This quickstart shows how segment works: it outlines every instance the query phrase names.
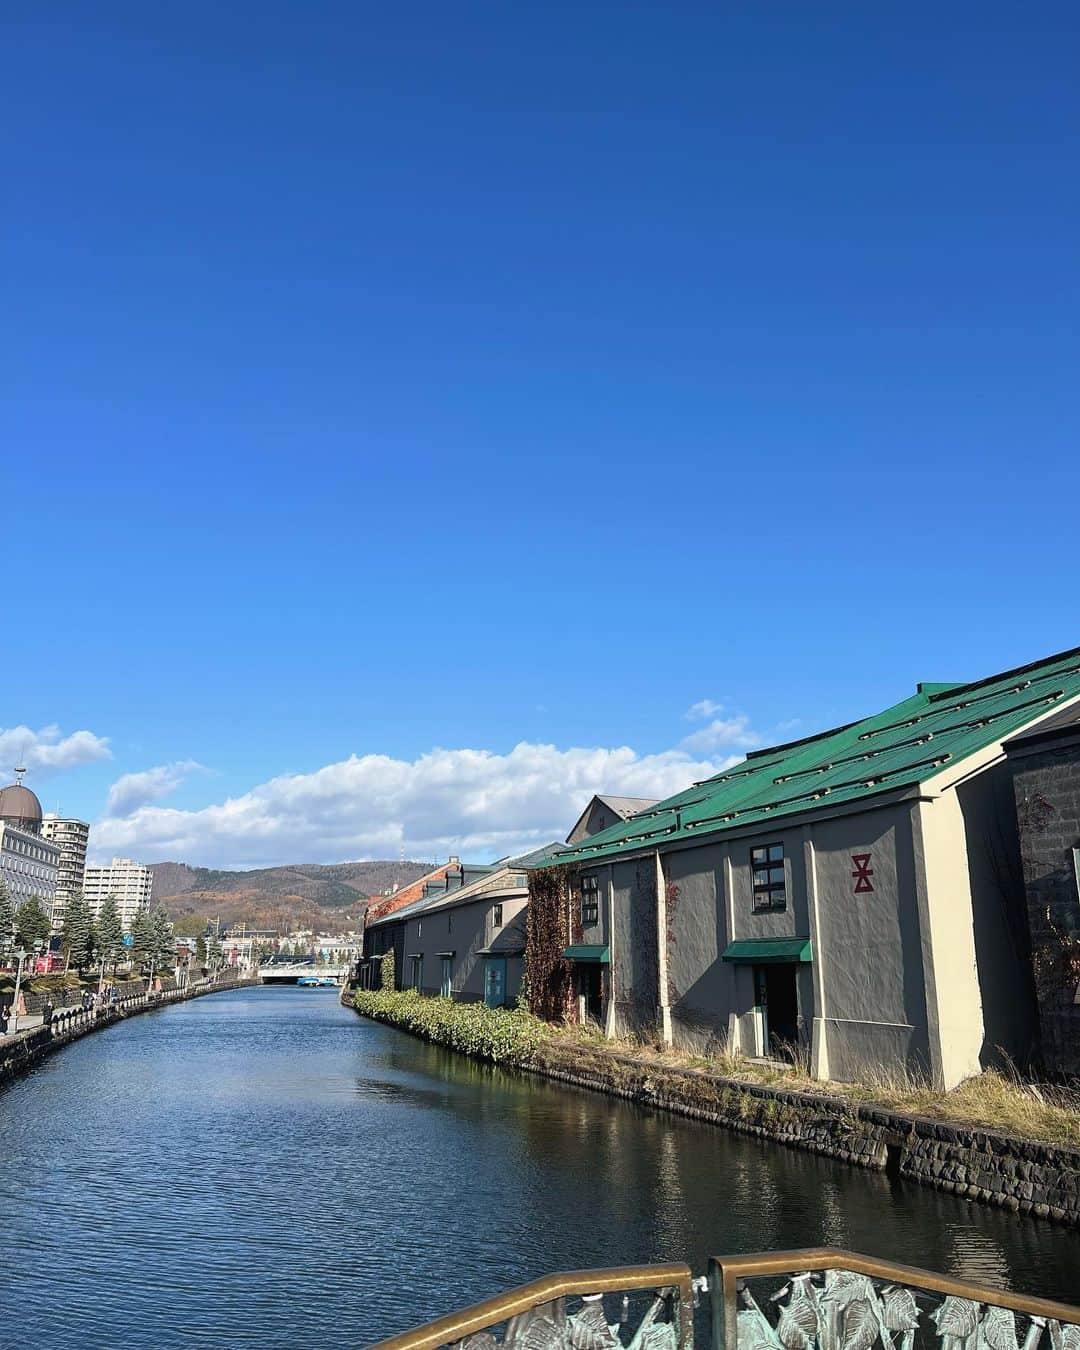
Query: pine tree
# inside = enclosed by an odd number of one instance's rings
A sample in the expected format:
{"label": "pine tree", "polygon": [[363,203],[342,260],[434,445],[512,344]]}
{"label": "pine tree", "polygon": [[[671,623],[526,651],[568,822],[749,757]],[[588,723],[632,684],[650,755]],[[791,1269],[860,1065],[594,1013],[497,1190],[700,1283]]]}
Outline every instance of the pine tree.
{"label": "pine tree", "polygon": [[196,966],[200,969],[205,969],[207,962],[207,947],[206,942],[203,936],[199,935],[196,939],[194,953],[194,961]]}
{"label": "pine tree", "polygon": [[111,895],[106,897],[101,907],[96,924],[96,944],[101,955],[114,969],[124,950],[123,939],[123,930],[115,897]]}
{"label": "pine tree", "polygon": [[36,945],[47,941],[51,931],[51,921],[38,896],[32,896],[17,909],[15,916],[16,940],[29,951]]}
{"label": "pine tree", "polygon": [[131,955],[134,963],[147,965],[151,962],[154,936],[149,910],[144,906],[140,906],[135,916],[130,929],[132,940]]}
{"label": "pine tree", "polygon": [[0,878],[0,955],[6,955],[14,943],[15,914],[9,891],[5,882]]}
{"label": "pine tree", "polygon": [[151,941],[150,948],[155,969],[159,971],[172,968],[175,964],[175,941],[173,928],[163,907],[154,906],[149,915],[149,921]]}
{"label": "pine tree", "polygon": [[63,933],[63,948],[67,952],[69,962],[81,973],[90,965],[93,953],[93,927],[90,909],[81,892],[76,892],[69,900],[65,911]]}

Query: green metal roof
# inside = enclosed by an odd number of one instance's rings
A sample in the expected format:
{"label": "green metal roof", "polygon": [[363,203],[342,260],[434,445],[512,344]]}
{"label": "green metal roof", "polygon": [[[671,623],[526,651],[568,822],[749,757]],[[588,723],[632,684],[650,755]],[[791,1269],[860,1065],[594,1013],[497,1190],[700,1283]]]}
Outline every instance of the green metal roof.
{"label": "green metal roof", "polygon": [[809,938],[796,937],[787,939],[755,939],[737,940],[730,943],[722,954],[722,960],[743,964],[773,964],[797,962],[802,963],[812,963],[812,946]]}
{"label": "green metal roof", "polygon": [[824,811],[921,784],[1080,695],[1080,653],[1077,649],[970,684],[921,684],[916,694],[878,714],[810,738],[751,753],[745,761],[589,838],[552,860],[554,864],[585,863],[760,824],[809,811]]}
{"label": "green metal roof", "polygon": [[566,959],[579,962],[610,963],[610,950],[608,946],[600,945],[577,944],[567,947],[561,955]]}

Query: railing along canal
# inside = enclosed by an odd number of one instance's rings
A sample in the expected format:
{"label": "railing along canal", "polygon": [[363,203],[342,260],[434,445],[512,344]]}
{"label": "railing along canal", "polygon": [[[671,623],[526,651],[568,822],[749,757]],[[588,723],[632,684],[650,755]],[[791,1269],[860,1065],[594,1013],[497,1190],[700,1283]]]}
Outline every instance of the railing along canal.
{"label": "railing along canal", "polygon": [[835,1248],[820,1248],[712,1258],[708,1276],[694,1279],[686,1264],[622,1267],[552,1275],[379,1343],[375,1350],[690,1350],[697,1343],[712,1350],[1080,1350],[1080,1307],[994,1289]]}

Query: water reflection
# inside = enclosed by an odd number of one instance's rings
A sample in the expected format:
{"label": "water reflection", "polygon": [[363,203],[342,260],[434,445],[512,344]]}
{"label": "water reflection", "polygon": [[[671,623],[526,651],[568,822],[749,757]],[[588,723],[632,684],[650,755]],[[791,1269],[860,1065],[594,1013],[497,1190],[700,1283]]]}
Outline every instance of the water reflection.
{"label": "water reflection", "polygon": [[317,1326],[344,1344],[360,1344],[555,1268],[688,1258],[700,1271],[711,1253],[830,1243],[1069,1300],[1077,1296],[1080,1236],[804,1154],[467,1061],[356,1017],[328,997],[275,987],[218,997],[147,1015],[76,1044],[0,1094],[4,1145],[0,1176],[8,1255],[0,1285],[0,1345],[31,1308],[46,1307],[51,1346],[290,1345]]}

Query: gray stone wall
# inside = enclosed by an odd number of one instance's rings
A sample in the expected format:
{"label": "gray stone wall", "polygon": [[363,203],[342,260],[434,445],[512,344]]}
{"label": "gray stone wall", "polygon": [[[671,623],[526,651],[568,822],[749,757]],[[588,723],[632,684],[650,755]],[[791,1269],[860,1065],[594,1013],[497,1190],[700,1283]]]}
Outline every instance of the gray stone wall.
{"label": "gray stone wall", "polygon": [[1080,1074],[1080,1006],[1077,1001],[1080,984],[1080,904],[1072,850],[1080,845],[1080,744],[1046,748],[1013,761],[1013,784],[1017,813],[1038,1005],[1042,1060],[1049,1071],[1070,1075]]}

